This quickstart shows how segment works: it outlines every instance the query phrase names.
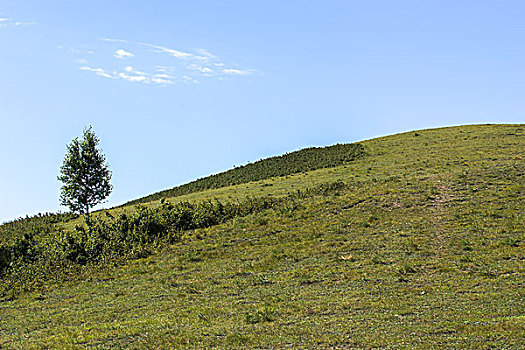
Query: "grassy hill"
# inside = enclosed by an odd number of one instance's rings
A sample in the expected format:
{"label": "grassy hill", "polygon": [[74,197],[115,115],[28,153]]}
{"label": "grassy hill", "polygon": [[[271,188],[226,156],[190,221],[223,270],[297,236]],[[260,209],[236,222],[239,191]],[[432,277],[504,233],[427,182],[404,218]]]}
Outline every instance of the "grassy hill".
{"label": "grassy hill", "polygon": [[[26,254],[12,266],[5,266],[2,276],[3,300],[0,304],[0,348],[324,348],[500,348],[519,349],[525,347],[525,125],[477,125],[410,132],[361,142],[366,154],[337,166],[178,195],[161,204],[158,199],[137,209],[133,205],[113,210],[107,215],[99,213],[99,236],[78,240],[81,221],[49,220],[54,222],[33,221],[35,237],[25,237],[19,222],[17,239],[4,239],[4,246],[22,250],[63,250],[32,258]],[[84,244],[86,260],[66,259],[67,253]],[[120,232],[137,234],[137,239],[125,247]],[[182,227],[180,218],[190,212],[192,220],[184,230],[172,230]],[[46,262],[45,257],[63,257],[52,264]],[[92,243],[103,243],[97,256]],[[2,235],[9,236],[9,230],[2,225]],[[123,231],[123,223],[134,226]],[[110,244],[102,234],[110,235]]]}

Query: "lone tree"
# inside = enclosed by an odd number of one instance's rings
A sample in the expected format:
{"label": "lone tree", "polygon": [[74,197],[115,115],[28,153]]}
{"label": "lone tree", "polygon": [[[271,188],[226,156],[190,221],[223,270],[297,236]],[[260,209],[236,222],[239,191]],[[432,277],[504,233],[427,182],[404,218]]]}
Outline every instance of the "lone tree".
{"label": "lone tree", "polygon": [[99,141],[91,126],[84,129],[82,139],[75,138],[67,147],[67,152],[63,161],[58,179],[64,183],[61,189],[60,204],[68,206],[71,211],[84,215],[87,226],[91,226],[90,215],[90,209],[105,199],[111,192],[113,187],[110,183],[111,173],[107,164],[106,159],[102,152],[97,148]]}

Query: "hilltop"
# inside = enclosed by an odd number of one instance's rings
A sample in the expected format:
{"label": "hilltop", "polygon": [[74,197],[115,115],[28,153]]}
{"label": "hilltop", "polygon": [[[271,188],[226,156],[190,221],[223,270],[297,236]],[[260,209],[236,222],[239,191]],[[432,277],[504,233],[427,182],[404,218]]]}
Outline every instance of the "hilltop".
{"label": "hilltop", "polygon": [[[283,168],[284,157],[234,170],[213,185],[217,177],[197,181],[208,189],[193,185],[156,195],[108,212],[98,212],[96,233],[87,234],[76,217],[50,217],[25,220],[0,226],[0,256],[19,257],[1,266],[3,300],[0,304],[0,346],[7,348],[439,348],[523,348],[525,344],[525,200],[525,124],[515,125],[475,125],[414,131],[360,142],[353,147],[355,155],[332,164],[255,177],[246,176],[234,183],[230,174],[263,174],[261,163]],[[304,151],[305,158],[348,146]]]}

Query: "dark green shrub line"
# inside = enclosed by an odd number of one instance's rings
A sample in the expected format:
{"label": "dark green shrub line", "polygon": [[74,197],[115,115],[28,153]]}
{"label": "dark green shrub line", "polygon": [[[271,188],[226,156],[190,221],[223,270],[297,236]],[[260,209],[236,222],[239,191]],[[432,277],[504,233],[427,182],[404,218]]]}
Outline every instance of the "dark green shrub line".
{"label": "dark green shrub line", "polygon": [[222,223],[234,217],[245,216],[260,211],[273,208],[279,205],[280,199],[262,198],[250,198],[242,202],[224,204],[218,201],[195,204],[184,202],[173,204],[166,202],[155,208],[148,208],[140,205],[133,214],[123,214],[111,220],[98,218],[94,220],[89,230],[82,226],[76,226],[74,232],[61,232],[57,241],[57,250],[63,258],[72,262],[83,265],[92,262],[96,262],[107,258],[135,256],[137,251],[142,251],[142,247],[153,245],[163,242],[171,243],[180,240],[183,232],[199,228],[205,228]]}
{"label": "dark green shrub line", "polygon": [[181,202],[174,204],[164,201],[160,206],[153,208],[138,205],[135,212],[131,214],[123,214],[110,220],[99,218],[94,220],[93,224],[89,230],[81,226],[77,226],[74,232],[60,232],[57,249],[65,260],[84,265],[89,262],[95,262],[108,258],[136,256],[136,252],[140,251],[140,255],[146,254],[141,247],[162,242],[172,243],[181,239],[182,233],[189,230],[209,227],[223,223],[235,217],[242,217],[269,209],[279,210],[283,213],[293,212],[299,207],[296,200],[317,195],[329,195],[339,192],[347,187],[341,180],[331,183],[322,184],[314,188],[296,192],[281,198],[274,198],[266,196],[256,197],[250,197],[242,201],[223,203],[217,200],[194,204],[187,202]]}
{"label": "dark green shrub line", "polygon": [[358,143],[351,144],[339,144],[331,146],[319,148],[314,147],[308,148],[278,156],[261,160],[220,173],[196,180],[192,182],[170,189],[155,193],[145,197],[131,201],[122,206],[149,202],[157,200],[161,198],[178,196],[210,189],[214,189],[277,177],[338,166],[355,160],[365,155],[364,147]]}
{"label": "dark green shrub line", "polygon": [[198,203],[181,202],[176,204],[165,202],[153,209],[138,204],[134,212],[122,214],[115,218],[95,218],[89,229],[78,224],[73,231],[58,230],[49,231],[51,226],[38,227],[33,231],[25,232],[23,236],[8,244],[0,245],[0,275],[2,287],[0,293],[5,293],[13,284],[24,290],[24,286],[33,284],[21,279],[34,279],[45,280],[47,274],[56,275],[58,270],[74,266],[95,265],[102,262],[145,257],[152,253],[158,247],[181,240],[184,232],[200,228],[204,228],[223,223],[233,218],[246,216],[269,209],[277,210],[286,215],[300,208],[299,200],[317,195],[326,196],[336,194],[348,188],[341,180],[330,183],[322,184],[314,188],[295,192],[279,199],[267,196],[246,198],[242,201],[222,203],[218,200]]}

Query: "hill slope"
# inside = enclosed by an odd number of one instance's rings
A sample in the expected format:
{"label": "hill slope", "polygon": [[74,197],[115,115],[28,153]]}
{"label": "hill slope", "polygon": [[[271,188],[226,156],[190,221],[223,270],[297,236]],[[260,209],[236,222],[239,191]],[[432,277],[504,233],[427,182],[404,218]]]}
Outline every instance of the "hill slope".
{"label": "hill slope", "polygon": [[128,202],[123,206],[150,202],[161,198],[174,197],[206,190],[220,188],[278,177],[311,171],[324,168],[330,168],[351,162],[364,156],[364,149],[361,144],[355,143],[353,144],[341,144],[325,147],[312,147],[289,153],[279,156],[267,158],[220,173],[196,180],[186,184],[166,190],[162,191]]}
{"label": "hill slope", "polygon": [[0,344],[6,348],[105,348],[252,348],[523,348],[525,344],[525,200],[525,125],[482,125],[426,130],[395,135],[363,142],[367,156],[338,167],[191,194],[177,198],[197,201],[216,197],[223,201],[261,193],[267,198],[283,198],[284,202],[213,226],[186,230],[177,242],[144,259],[118,261],[116,266],[103,268],[99,265],[79,267],[80,277],[60,277],[42,282],[34,292],[0,303]]}

